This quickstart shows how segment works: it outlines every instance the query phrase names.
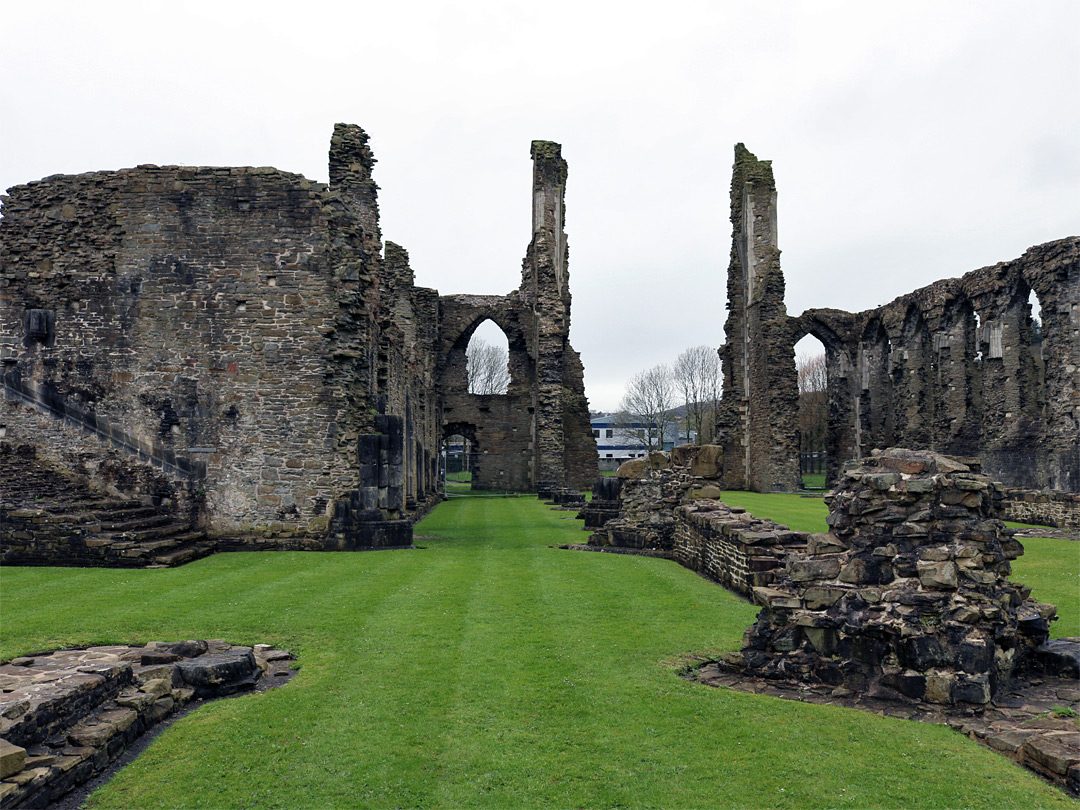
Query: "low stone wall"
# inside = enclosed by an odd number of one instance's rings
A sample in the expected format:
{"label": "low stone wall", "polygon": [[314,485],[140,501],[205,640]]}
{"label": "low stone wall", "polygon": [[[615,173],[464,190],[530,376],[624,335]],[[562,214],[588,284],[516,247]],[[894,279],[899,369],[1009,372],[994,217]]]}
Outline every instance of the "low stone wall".
{"label": "low stone wall", "polygon": [[[810,536],[773,522],[749,515],[744,509],[727,505],[716,499],[721,495],[722,449],[713,445],[696,446],[686,445],[622,464],[616,479],[600,479],[618,482],[618,486],[598,484],[594,492],[618,498],[612,501],[601,501],[606,507],[581,512],[586,521],[605,518],[588,542],[590,546],[645,551],[664,555],[737,593],[749,598],[754,587],[772,584],[790,551],[805,549]],[[608,514],[617,505],[617,517]]]}
{"label": "low stone wall", "polygon": [[754,587],[770,585],[783,568],[788,552],[806,549],[808,534],[790,530],[785,526],[751,516],[741,508],[731,507],[717,501],[705,501],[678,507],[675,511],[673,558],[681,564],[749,599]]}
{"label": "low stone wall", "polygon": [[601,477],[594,482],[591,499],[578,514],[578,518],[583,520],[585,530],[595,530],[601,528],[610,520],[617,518],[619,514],[619,497],[622,483],[621,479],[614,477]]}
{"label": "low stone wall", "polygon": [[1005,489],[1001,503],[1001,515],[1004,520],[1049,526],[1061,529],[1080,531],[1080,494],[1049,490]]}

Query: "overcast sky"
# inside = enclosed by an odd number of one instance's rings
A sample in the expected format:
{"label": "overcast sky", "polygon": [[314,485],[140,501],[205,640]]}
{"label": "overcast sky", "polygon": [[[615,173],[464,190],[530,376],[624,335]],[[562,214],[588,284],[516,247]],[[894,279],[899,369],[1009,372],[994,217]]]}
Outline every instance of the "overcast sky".
{"label": "overcast sky", "polygon": [[326,182],[328,141],[335,121],[359,124],[369,132],[376,156],[383,236],[408,248],[418,283],[446,293],[506,293],[516,287],[530,233],[531,139],[558,140],[569,165],[566,211],[573,310],[572,342],[582,355],[592,408],[613,409],[629,376],[697,344],[722,344],[729,245],[728,191],[735,142],[772,162],[779,190],[779,230],[790,315],[821,305],[862,311],[927,283],[1018,256],[1029,246],[1080,232],[1080,1],[954,2],[692,2],[468,0],[464,2],[156,2],[7,2],[0,23],[0,189],[53,174],[123,168],[139,164],[270,165]]}

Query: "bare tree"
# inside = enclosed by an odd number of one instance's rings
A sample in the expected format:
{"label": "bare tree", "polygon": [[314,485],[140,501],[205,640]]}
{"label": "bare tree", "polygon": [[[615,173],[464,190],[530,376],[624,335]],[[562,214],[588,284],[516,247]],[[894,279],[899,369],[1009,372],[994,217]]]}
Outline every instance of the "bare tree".
{"label": "bare tree", "polygon": [[629,382],[620,404],[620,411],[615,420],[617,428],[626,436],[640,442],[645,449],[663,449],[665,435],[675,400],[674,383],[670,368],[663,363],[650,369],[638,373]]}
{"label": "bare tree", "polygon": [[797,361],[797,367],[799,394],[799,406],[798,421],[800,433],[800,449],[803,453],[824,451],[828,418],[827,369],[825,354],[820,354]]}
{"label": "bare tree", "polygon": [[678,357],[673,368],[673,379],[682,397],[685,408],[685,422],[688,442],[690,430],[697,430],[698,444],[705,438],[704,422],[715,411],[720,395],[722,382],[719,357],[716,350],[706,345],[700,345],[684,350]]}
{"label": "bare tree", "polygon": [[507,351],[501,347],[487,343],[482,338],[474,336],[470,342],[466,351],[467,363],[468,393],[486,395],[507,393],[510,381],[510,376]]}

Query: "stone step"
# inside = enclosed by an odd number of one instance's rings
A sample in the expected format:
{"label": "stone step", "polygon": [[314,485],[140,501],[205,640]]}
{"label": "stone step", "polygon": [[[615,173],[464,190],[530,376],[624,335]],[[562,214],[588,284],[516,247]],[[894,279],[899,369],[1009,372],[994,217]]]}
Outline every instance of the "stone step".
{"label": "stone step", "polygon": [[140,501],[132,499],[120,499],[103,496],[92,496],[70,501],[48,503],[47,509],[52,513],[59,514],[74,512],[85,512],[106,513],[110,511],[137,508],[144,508]]}
{"label": "stone step", "polygon": [[190,529],[189,524],[176,521],[170,521],[164,525],[137,531],[129,531],[113,533],[113,537],[141,544],[173,536],[184,532]]}
{"label": "stone step", "polygon": [[160,565],[169,566],[182,565],[200,557],[205,555],[200,553],[201,549],[199,545],[185,545],[171,551],[167,551],[163,554],[158,554],[153,560]]}
{"label": "stone step", "polygon": [[156,508],[136,502],[128,506],[118,507],[108,507],[94,511],[100,520],[110,522],[121,522],[148,517],[158,514]]}
{"label": "stone step", "polygon": [[174,566],[183,564],[208,555],[213,552],[213,544],[208,542],[184,546],[168,552],[156,556],[155,561],[159,564],[167,566]]}
{"label": "stone step", "polygon": [[101,526],[102,531],[129,531],[150,528],[170,522],[173,518],[166,514],[159,513],[151,507],[143,507],[144,514],[135,516],[129,516],[120,521],[102,519]]}
{"label": "stone step", "polygon": [[139,544],[143,548],[153,552],[162,552],[168,549],[177,547],[179,544],[177,540],[172,538],[167,538]]}

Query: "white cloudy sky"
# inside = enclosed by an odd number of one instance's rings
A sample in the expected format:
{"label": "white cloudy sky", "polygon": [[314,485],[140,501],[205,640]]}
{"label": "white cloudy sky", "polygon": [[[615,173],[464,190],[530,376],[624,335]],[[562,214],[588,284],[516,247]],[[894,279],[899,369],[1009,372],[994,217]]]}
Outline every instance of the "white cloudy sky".
{"label": "white cloudy sky", "polygon": [[327,147],[334,122],[359,123],[373,136],[384,236],[409,248],[418,283],[447,292],[504,293],[516,287],[529,231],[532,138],[559,141],[570,167],[566,206],[574,300],[572,339],[586,366],[587,392],[594,408],[614,408],[628,376],[696,344],[722,344],[729,230],[727,205],[734,142],[773,162],[780,194],[780,238],[792,315],[811,307],[870,308],[926,283],[1020,255],[1029,245],[1080,233],[1080,4],[1074,0],[883,2],[641,2],[634,0],[409,2],[181,2],[6,1],[0,13],[0,189],[53,174],[120,168],[138,164],[269,165],[325,181]]}

